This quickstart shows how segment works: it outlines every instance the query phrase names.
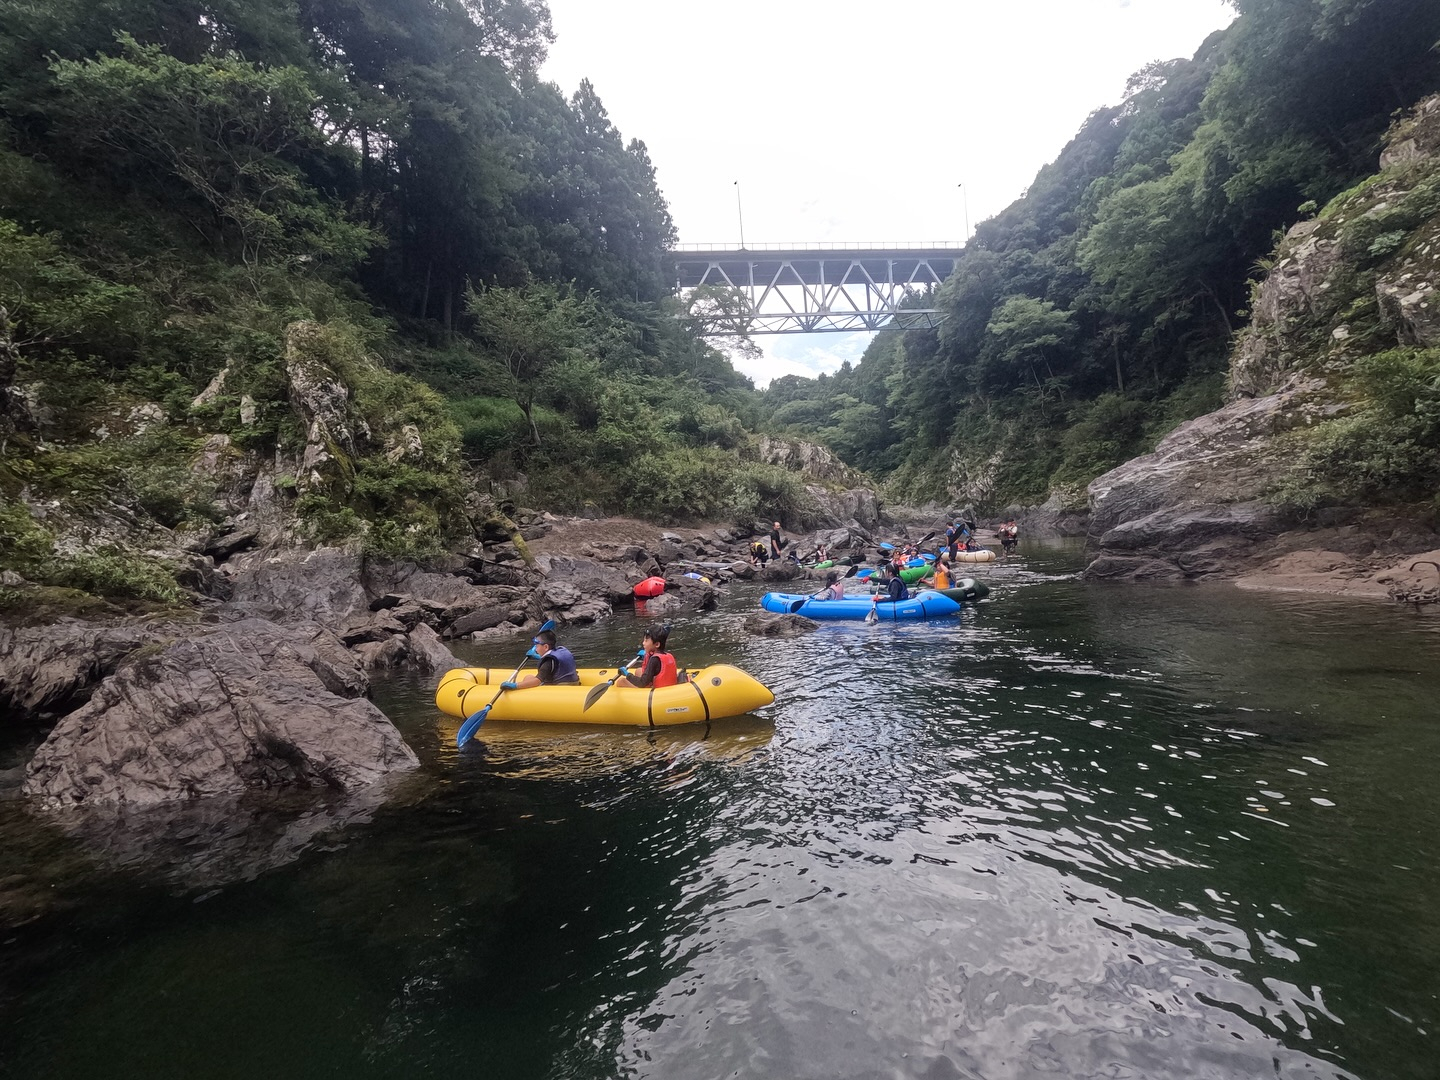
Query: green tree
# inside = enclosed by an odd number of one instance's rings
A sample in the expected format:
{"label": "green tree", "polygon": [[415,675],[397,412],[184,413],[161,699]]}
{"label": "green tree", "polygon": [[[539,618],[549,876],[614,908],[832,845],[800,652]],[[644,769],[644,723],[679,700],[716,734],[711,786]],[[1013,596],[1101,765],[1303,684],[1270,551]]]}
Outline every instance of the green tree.
{"label": "green tree", "polygon": [[467,293],[467,308],[473,322],[472,334],[482,349],[497,365],[496,389],[515,402],[524,414],[536,446],[543,444],[534,413],[535,401],[546,393],[559,368],[576,358],[585,325],[598,315],[593,296],[576,296],[572,291],[547,283],[536,283],[520,288],[487,288]]}

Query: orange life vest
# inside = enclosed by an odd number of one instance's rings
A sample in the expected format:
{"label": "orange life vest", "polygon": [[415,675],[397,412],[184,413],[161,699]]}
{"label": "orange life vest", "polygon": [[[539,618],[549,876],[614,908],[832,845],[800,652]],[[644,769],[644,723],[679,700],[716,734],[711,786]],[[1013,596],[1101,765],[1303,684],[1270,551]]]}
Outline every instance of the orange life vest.
{"label": "orange life vest", "polygon": [[667,652],[659,652],[652,654],[660,658],[661,668],[652,681],[652,687],[657,688],[674,685],[678,683],[677,665],[673,655]]}

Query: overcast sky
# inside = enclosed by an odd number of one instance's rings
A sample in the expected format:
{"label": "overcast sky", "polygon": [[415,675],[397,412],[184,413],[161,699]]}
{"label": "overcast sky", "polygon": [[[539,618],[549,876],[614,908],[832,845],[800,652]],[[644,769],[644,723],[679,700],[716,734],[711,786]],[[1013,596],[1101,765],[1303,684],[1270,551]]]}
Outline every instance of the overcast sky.
{"label": "overcast sky", "polygon": [[[1151,61],[1193,55],[1208,34],[1229,24],[1235,13],[1221,0],[833,0],[548,0],[557,37],[541,74],[568,94],[589,77],[621,135],[645,141],[683,243],[739,243],[741,211],[746,243],[958,241],[979,222],[1013,202],[1096,108],[1119,102],[1128,76]],[[760,385],[787,373],[814,375],[860,356],[869,334],[761,336],[765,359],[736,364]]]}

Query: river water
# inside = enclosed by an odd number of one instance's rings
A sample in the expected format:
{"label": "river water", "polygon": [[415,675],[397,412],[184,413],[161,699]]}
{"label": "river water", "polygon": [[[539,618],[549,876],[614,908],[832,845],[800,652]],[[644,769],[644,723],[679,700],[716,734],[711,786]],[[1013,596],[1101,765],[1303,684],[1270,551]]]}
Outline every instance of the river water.
{"label": "river water", "polygon": [[[986,573],[993,597],[950,623],[832,626],[786,644],[749,637],[739,627],[761,590],[736,584],[718,613],[677,617],[672,646],[683,662],[734,661],[778,691],[765,716],[657,731],[488,724],[462,753],[419,679],[384,682],[375,693],[424,761],[382,804],[348,816],[302,809],[316,824],[276,862],[226,874],[214,864],[226,837],[194,833],[166,865],[80,841],[32,821],[12,798],[0,807],[0,1075],[17,1078],[260,1077],[714,1078],[1351,1077],[1379,1080],[1435,1078],[1440,1001],[1440,807],[1433,775],[1440,751],[1440,621],[1385,606],[1227,589],[1094,586],[1077,581],[1075,548],[1033,547]],[[567,636],[582,662],[608,666],[634,649],[643,621],[626,615]],[[513,665],[515,644],[466,652],[468,661]]]}

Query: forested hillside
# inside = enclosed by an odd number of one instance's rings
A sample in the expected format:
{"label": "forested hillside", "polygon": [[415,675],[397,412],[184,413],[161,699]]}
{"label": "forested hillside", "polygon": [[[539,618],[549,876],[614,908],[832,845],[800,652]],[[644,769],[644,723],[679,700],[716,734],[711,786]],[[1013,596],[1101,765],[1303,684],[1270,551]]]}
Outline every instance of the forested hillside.
{"label": "forested hillside", "polygon": [[1440,6],[1428,0],[1236,0],[1238,21],[1206,41],[1192,59],[1154,63],[1132,77],[1124,102],[1097,111],[1021,199],[982,225],[937,300],[948,316],[939,331],[879,334],[858,364],[817,380],[782,378],[765,393],[769,417],[780,430],[819,435],[855,466],[889,476],[893,493],[913,499],[965,500],[987,509],[1054,495],[1082,508],[1088,480],[1148,448],[1174,424],[1221,404],[1233,336],[1248,322],[1252,288],[1266,271],[1280,233],[1375,171],[1382,137],[1397,114],[1440,85]]}
{"label": "forested hillside", "polygon": [[659,263],[675,231],[643,142],[624,142],[589,83],[568,99],[534,74],[552,35],[544,0],[0,0],[0,543],[8,565],[92,586],[121,519],[169,528],[202,527],[250,497],[234,485],[269,485],[316,541],[361,536],[379,552],[431,551],[466,534],[464,503],[475,476],[528,485],[525,501],[558,509],[599,508],[656,515],[746,513],[799,497],[794,475],[762,465],[748,447],[758,407],[752,386],[677,317]]}

